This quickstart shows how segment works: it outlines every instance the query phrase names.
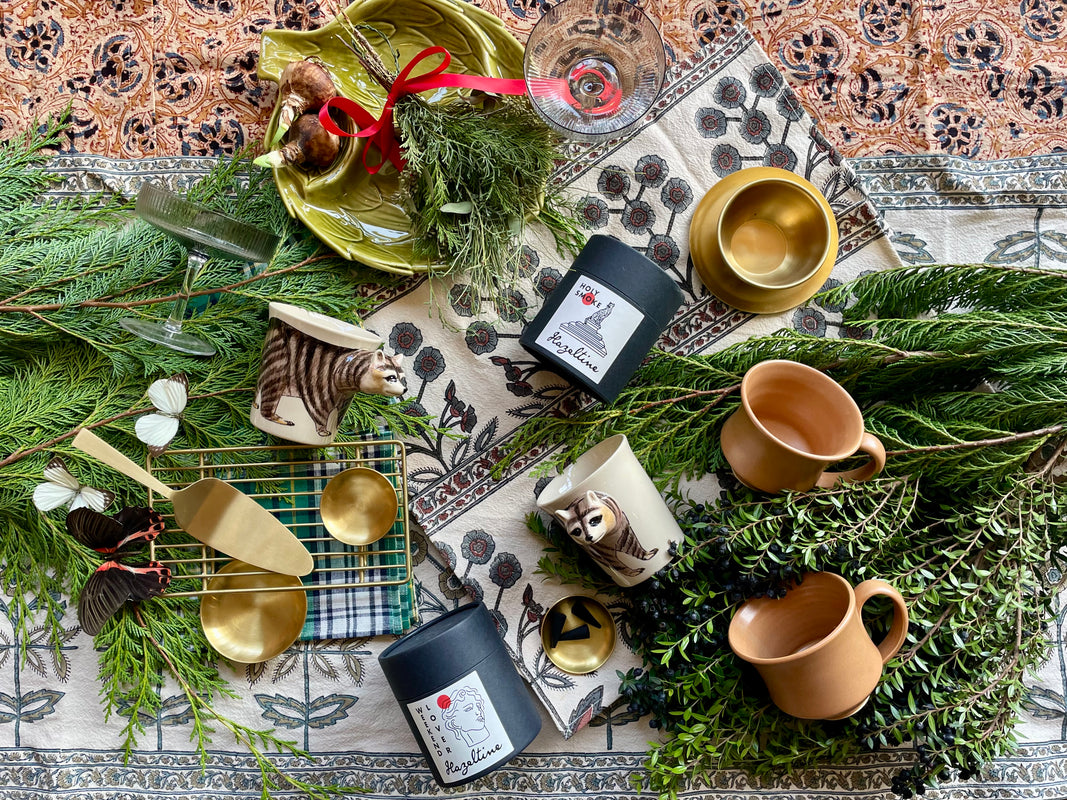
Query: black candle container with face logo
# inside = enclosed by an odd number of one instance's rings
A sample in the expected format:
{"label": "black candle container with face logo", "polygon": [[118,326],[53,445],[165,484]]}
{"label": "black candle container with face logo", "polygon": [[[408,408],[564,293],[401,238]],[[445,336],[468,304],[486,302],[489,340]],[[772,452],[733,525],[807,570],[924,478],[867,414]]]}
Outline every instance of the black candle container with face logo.
{"label": "black candle container with face logo", "polygon": [[378,661],[437,782],[443,787],[460,786],[493,771],[518,754],[538,735],[542,721],[529,691],[519,675],[484,604],[477,602],[455,609],[413,630],[381,653]]}
{"label": "black candle container with face logo", "polygon": [[633,248],[613,237],[596,235],[590,237],[570,269],[548,297],[544,305],[520,336],[520,344],[533,355],[601,401],[611,402],[631,378],[683,302],[683,295],[675,281],[657,265]]}

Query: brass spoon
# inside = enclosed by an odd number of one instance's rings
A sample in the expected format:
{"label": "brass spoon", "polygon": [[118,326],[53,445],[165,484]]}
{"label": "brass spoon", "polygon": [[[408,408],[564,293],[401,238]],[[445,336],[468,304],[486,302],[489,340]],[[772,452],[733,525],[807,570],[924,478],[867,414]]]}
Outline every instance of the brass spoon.
{"label": "brass spoon", "polygon": [[259,568],[285,574],[298,576],[308,574],[314,567],[312,556],[298,539],[266,509],[234,487],[216,478],[205,477],[180,490],[170,488],[87,429],[81,429],[72,441],[75,447],[154,491],[171,502],[177,524],[192,537],[220,552]]}

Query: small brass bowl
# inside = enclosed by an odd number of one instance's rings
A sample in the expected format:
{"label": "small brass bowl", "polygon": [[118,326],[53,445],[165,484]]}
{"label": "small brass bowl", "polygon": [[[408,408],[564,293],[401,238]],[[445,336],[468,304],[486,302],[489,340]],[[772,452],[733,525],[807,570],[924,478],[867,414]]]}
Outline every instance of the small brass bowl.
{"label": "small brass bowl", "polygon": [[775,178],[765,178],[742,186],[725,203],[718,220],[717,235],[718,247],[727,267],[742,281],[754,287],[776,290],[798,286],[817,272],[827,257],[831,241],[830,223],[821,203],[807,188],[792,181]]}
{"label": "small brass bowl", "polygon": [[[596,670],[608,660],[616,645],[616,631],[613,618],[605,606],[595,599],[585,596],[569,596],[561,599],[549,608],[542,620],[540,629],[542,645],[548,658],[564,672],[581,675]],[[569,638],[577,633],[584,634],[579,638]]]}
{"label": "small brass bowl", "polygon": [[324,526],[333,537],[346,544],[359,546],[370,544],[386,535],[396,520],[399,505],[395,488],[386,476],[374,469],[363,467],[355,467],[340,472],[329,480],[321,495],[319,512]]}
{"label": "small brass bowl", "polygon": [[298,577],[258,569],[235,559],[216,572],[208,582],[207,593],[202,597],[200,613],[202,626],[209,643],[223,656],[237,663],[256,663],[269,660],[283,652],[296,641],[303,627],[307,613],[307,596]]}

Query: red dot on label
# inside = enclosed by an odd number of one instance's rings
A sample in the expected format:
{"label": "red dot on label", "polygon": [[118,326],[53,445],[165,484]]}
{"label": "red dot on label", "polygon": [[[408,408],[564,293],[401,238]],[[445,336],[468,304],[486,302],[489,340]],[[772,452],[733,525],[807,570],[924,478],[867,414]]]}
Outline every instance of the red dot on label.
{"label": "red dot on label", "polygon": [[451,701],[448,695],[442,693],[437,699],[437,704],[443,711],[449,708],[451,704]]}
{"label": "red dot on label", "polygon": [[595,295],[591,293],[587,293],[582,296],[582,302],[587,305],[591,305],[595,300]]}

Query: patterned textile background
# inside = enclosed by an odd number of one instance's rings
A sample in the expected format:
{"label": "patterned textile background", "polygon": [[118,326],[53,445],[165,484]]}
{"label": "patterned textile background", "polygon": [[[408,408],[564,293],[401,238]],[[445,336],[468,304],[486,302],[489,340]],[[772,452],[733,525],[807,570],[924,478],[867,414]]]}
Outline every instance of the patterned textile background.
{"label": "patterned textile background", "polygon": [[[983,2],[758,0],[699,2],[649,2],[677,62],[684,62],[700,43],[751,41],[726,31],[739,21],[763,48],[741,47],[745,66],[773,63],[817,122],[810,149],[791,167],[819,178],[862,247],[844,266],[878,261],[911,261],[998,260],[1022,264],[1061,263],[1067,255],[1067,156],[1057,155],[1066,89],[1061,4],[1021,0],[990,11]],[[331,6],[292,0],[127,0],[105,4],[92,0],[9,0],[0,4],[5,67],[0,76],[0,133],[21,131],[32,119],[73,104],[76,127],[55,169],[70,175],[73,189],[104,184],[128,190],[148,174],[189,179],[208,170],[211,158],[259,140],[275,87],[254,80],[259,32],[270,27],[316,28],[333,16]],[[279,765],[304,779],[364,786],[371,798],[477,797],[637,799],[632,783],[654,730],[622,704],[592,718],[580,704],[545,709],[542,733],[523,756],[461,792],[438,788],[401,719],[375,661],[389,637],[301,642],[276,659],[229,675],[239,696],[220,710],[254,728],[275,727],[317,756],[316,764],[280,757]],[[59,651],[13,624],[5,597],[0,601],[0,799],[260,797],[259,772],[249,754],[220,732],[206,766],[190,751],[188,713],[175,686],[163,685],[164,713],[150,722],[131,760],[122,760],[115,721],[102,718],[92,642],[73,626]],[[615,153],[585,155],[602,173],[571,176],[617,234],[665,257],[704,318],[698,329],[738,323],[741,315],[708,297],[693,277],[685,235],[696,195],[674,216],[667,207],[685,196],[610,181],[612,162],[680,165],[709,182],[708,140],[702,140],[699,169],[669,144],[637,139]],[[1032,681],[1017,754],[994,765],[981,779],[930,791],[931,799],[1067,797],[1067,669],[1059,650]],[[415,537],[416,583],[422,612],[428,617],[466,601],[465,579],[477,582],[489,607],[526,602],[524,588],[500,544],[443,526],[437,548],[424,535]],[[879,754],[844,765],[766,781],[722,771],[711,786],[688,786],[686,800],[760,798],[803,800],[839,796],[885,800],[891,776],[914,756],[904,751]],[[415,389],[449,424],[478,438],[493,417],[480,396],[449,391],[448,350],[431,340],[422,299],[398,295],[381,312],[378,332],[421,358]],[[514,336],[514,325],[453,340],[499,380],[515,364],[493,363],[489,343]],[[484,0],[522,39],[539,16],[540,2]],[[774,321],[834,335],[834,317],[813,305]],[[439,460],[449,473],[463,456],[426,441],[422,464]],[[642,204],[661,213],[656,224],[633,217]],[[718,178],[741,165],[720,153]],[[558,694],[588,698],[591,687],[562,687]],[[427,470],[413,477],[427,488],[443,477]],[[586,725],[565,740],[560,728],[573,729],[572,711]],[[540,271],[563,267],[538,253]],[[976,162],[962,158],[1015,156],[1011,160]],[[871,157],[839,163],[836,155]],[[710,98],[716,82],[699,83]],[[403,314],[405,300],[419,315]]]}
{"label": "patterned textile background", "polygon": [[[636,0],[657,19],[673,57],[682,58],[736,23],[748,27],[821,125],[829,141],[845,156],[933,152],[982,159],[1053,152],[1067,145],[1063,126],[1067,96],[1067,5],[1058,0]],[[260,139],[276,86],[255,78],[260,32],[267,28],[314,29],[326,23],[340,6],[335,0],[138,0],[108,3],[91,0],[8,0],[0,5],[6,77],[0,89],[0,130],[19,130],[31,120],[73,104],[76,122],[68,149],[127,158],[160,155],[208,155],[226,153]],[[473,0],[498,17],[523,41],[539,17],[544,0]]]}

